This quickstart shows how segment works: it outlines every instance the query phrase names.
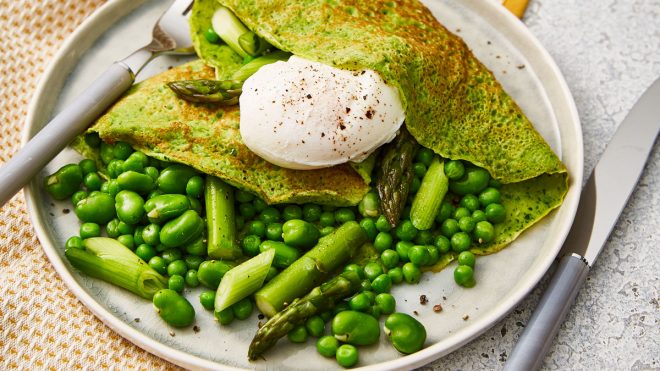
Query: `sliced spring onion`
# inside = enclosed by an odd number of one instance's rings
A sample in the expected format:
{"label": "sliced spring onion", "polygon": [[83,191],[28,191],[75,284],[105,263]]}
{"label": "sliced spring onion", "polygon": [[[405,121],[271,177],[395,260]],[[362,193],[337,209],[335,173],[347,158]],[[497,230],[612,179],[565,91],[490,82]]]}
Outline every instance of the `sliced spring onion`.
{"label": "sliced spring onion", "polygon": [[216,292],[215,311],[221,311],[250,295],[263,286],[266,277],[272,264],[275,254],[275,249],[269,249],[244,262],[228,271],[223,277]]}

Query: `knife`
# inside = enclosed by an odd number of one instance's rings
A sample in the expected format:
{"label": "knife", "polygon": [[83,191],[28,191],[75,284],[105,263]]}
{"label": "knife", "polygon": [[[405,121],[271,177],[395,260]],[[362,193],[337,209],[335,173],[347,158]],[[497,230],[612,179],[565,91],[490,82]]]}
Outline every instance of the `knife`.
{"label": "knife", "polygon": [[594,263],[627,202],[640,177],[649,154],[654,144],[660,128],[660,79],[657,79],[646,91],[633,107],[618,129],[590,176],[582,192],[574,222],[560,253],[561,259],[550,283],[519,340],[503,368],[508,371],[535,370],[539,368],[557,332],[585,279],[590,268]]}

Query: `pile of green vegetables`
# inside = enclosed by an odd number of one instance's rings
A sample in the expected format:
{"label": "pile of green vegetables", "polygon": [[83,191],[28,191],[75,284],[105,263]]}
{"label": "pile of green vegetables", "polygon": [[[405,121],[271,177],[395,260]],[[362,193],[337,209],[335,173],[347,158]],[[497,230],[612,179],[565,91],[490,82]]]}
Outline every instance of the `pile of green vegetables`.
{"label": "pile of green vegetables", "polygon": [[[105,143],[94,133],[85,135],[85,142],[98,153],[98,162],[90,159],[67,165],[44,179],[44,187],[55,200],[70,199],[81,223],[79,234],[66,240],[65,254],[72,265],[88,275],[114,284],[152,301],[163,321],[177,328],[193,324],[196,311],[183,295],[184,288],[207,287],[198,300],[224,325],[250,317],[255,307],[270,318],[258,331],[249,349],[248,358],[256,359],[284,336],[294,343],[305,342],[309,336],[316,337],[318,352],[327,357],[336,357],[338,364],[349,368],[358,362],[358,346],[374,344],[380,339],[379,319],[385,314],[384,331],[396,349],[407,355],[423,348],[427,333],[421,323],[407,314],[396,312],[396,299],[389,293],[395,283],[418,284],[423,270],[436,265],[443,266],[455,259],[460,263],[453,273],[456,283],[469,288],[474,285],[475,256],[468,250],[495,237],[494,225],[506,217],[500,202],[499,185],[482,169],[456,161],[444,161],[428,149],[397,139],[385,149],[380,165],[389,177],[378,176],[375,188],[355,207],[336,207],[313,204],[269,205],[254,195],[184,165],[153,159],[123,142]],[[398,157],[398,172],[388,156]]]}

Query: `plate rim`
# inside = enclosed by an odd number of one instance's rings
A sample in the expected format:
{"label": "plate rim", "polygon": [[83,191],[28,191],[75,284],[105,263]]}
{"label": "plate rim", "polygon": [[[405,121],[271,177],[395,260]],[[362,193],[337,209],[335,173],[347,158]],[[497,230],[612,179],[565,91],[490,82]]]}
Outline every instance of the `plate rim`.
{"label": "plate rim", "polygon": [[[455,342],[454,345],[440,350],[440,344],[436,343],[416,353],[382,363],[364,366],[359,369],[396,369],[417,367],[440,358],[463,346],[488,330],[514,309],[536,286],[555,259],[560,250],[572,224],[577,209],[583,177],[583,141],[580,121],[576,105],[563,75],[551,56],[538,40],[522,22],[498,3],[490,1],[466,0],[466,4],[477,4],[506,25],[513,34],[506,35],[509,42],[514,36],[523,40],[533,49],[530,53],[537,54],[549,70],[559,91],[568,115],[574,124],[566,126],[575,130],[570,134],[576,142],[578,151],[576,155],[577,169],[571,169],[569,190],[562,204],[558,210],[568,214],[566,221],[559,230],[555,251],[535,269],[530,285],[521,288],[514,292],[504,305],[500,305],[500,310],[483,317],[471,324]],[[66,285],[81,303],[106,325],[130,342],[147,351],[180,366],[201,369],[237,369],[232,367],[179,350],[157,341],[119,319],[102,306],[76,282],[72,274],[59,256],[39,215],[38,208],[38,181],[34,179],[24,191],[28,213],[44,251],[49,260]],[[31,137],[31,133],[37,125],[35,120],[36,109],[45,98],[44,93],[48,82],[58,73],[65,58],[86,33],[104,17],[113,12],[128,14],[132,10],[125,10],[123,5],[131,0],[112,0],[97,8],[65,41],[49,63],[41,77],[27,110],[26,123],[22,137],[23,146]],[[133,1],[133,4],[142,5],[146,0]],[[477,5],[469,5],[470,10]],[[565,142],[561,139],[562,149]]]}

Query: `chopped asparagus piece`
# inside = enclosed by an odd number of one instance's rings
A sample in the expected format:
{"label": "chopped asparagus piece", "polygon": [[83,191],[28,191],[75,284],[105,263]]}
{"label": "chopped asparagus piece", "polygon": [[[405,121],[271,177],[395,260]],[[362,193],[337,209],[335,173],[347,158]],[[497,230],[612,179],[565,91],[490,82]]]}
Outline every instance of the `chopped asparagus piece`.
{"label": "chopped asparagus piece", "polygon": [[70,248],[65,251],[65,255],[72,265],[87,275],[100,279],[128,290],[146,299],[151,299],[158,290],[167,288],[167,280],[125,246],[114,239],[103,237],[86,238],[83,243],[86,249]]}
{"label": "chopped asparagus piece", "polygon": [[435,156],[422,180],[420,188],[414,198],[410,214],[410,218],[413,225],[420,230],[427,230],[431,227],[448,190],[448,179],[444,172],[444,161],[440,161],[439,157]]}
{"label": "chopped asparagus piece", "polygon": [[290,305],[275,315],[258,330],[250,345],[248,352],[249,359],[254,360],[275,344],[280,338],[284,336],[292,329],[296,326],[304,323],[308,318],[332,308],[341,300],[356,293],[360,288],[361,281],[358,274],[352,270],[341,274],[313,289],[306,295],[303,298],[294,300]]}
{"label": "chopped asparagus piece", "polygon": [[206,208],[208,241],[207,250],[209,257],[221,259],[234,260],[242,255],[241,250],[236,240],[236,231],[233,189],[227,184],[218,178],[211,176],[207,176],[205,183],[205,204]]}
{"label": "chopped asparagus piece", "polygon": [[215,303],[215,311],[221,311],[253,293],[262,287],[273,261],[275,254],[275,249],[269,249],[233,268],[224,275],[217,289]]}

